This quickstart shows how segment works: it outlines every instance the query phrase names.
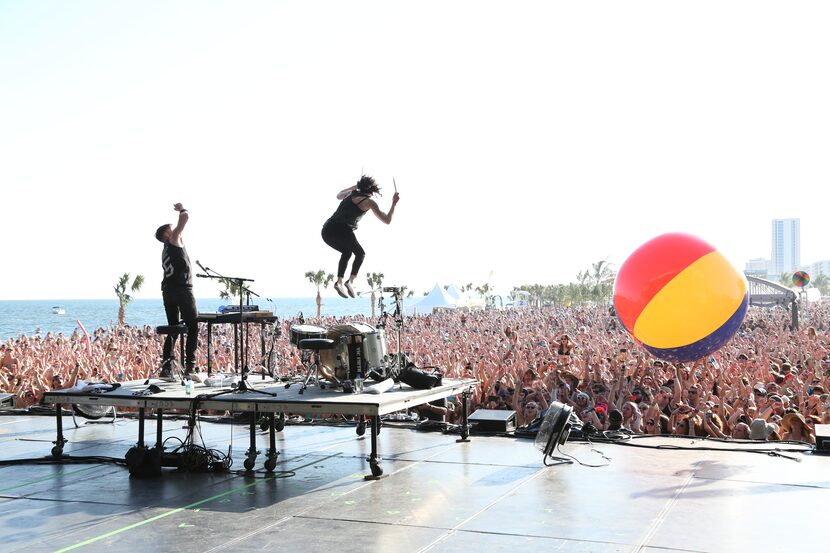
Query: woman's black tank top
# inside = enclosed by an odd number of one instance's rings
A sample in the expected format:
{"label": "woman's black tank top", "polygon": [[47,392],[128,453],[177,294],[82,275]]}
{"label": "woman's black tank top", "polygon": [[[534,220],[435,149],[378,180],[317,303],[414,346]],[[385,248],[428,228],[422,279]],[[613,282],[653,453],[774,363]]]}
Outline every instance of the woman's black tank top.
{"label": "woman's black tank top", "polygon": [[[360,209],[359,204],[369,197],[364,194],[353,191],[345,198],[341,202],[334,214],[330,217],[329,221],[345,224],[353,230],[357,230],[357,225],[365,213]],[[357,204],[352,201],[354,197],[363,197]]]}

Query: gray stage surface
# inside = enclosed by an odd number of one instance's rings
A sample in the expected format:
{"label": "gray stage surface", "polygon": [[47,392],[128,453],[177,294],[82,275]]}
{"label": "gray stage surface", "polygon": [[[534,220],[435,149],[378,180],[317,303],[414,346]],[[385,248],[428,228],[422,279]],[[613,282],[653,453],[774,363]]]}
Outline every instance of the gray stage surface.
{"label": "gray stage surface", "polygon": [[[363,481],[370,439],[356,436],[354,426],[289,425],[278,436],[278,473],[269,476],[261,469],[247,476],[240,471],[248,436],[247,425],[201,422],[201,433],[207,445],[226,451],[232,443],[234,464],[229,473],[203,474],[166,469],[161,478],[131,479],[125,467],[104,464],[56,465],[26,464],[0,467],[0,550],[7,552],[77,551],[242,552],[248,551],[355,552],[414,552],[563,551],[567,552],[668,551],[713,552],[827,550],[824,535],[830,471],[830,458],[789,452],[800,461],[743,452],[659,450],[569,442],[562,449],[586,463],[603,463],[597,449],[610,459],[610,465],[595,469],[574,464],[545,467],[530,440],[472,435],[472,442],[457,443],[454,436],[385,424],[379,436],[386,477],[375,481]],[[47,458],[56,433],[54,416],[0,416],[0,459]],[[65,416],[68,456],[121,456],[136,441],[137,421],[124,418],[113,424],[82,424],[77,430]],[[687,439],[651,438],[636,443],[689,447],[715,444]],[[183,420],[164,420],[164,436],[183,436]],[[268,446],[267,433],[257,434],[260,447]]]}

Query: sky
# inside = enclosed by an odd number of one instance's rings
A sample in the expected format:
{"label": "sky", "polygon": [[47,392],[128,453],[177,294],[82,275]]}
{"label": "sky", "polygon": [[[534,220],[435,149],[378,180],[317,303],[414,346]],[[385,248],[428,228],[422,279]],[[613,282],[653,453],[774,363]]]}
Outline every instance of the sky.
{"label": "sky", "polygon": [[[828,204],[830,130],[829,3],[825,2],[592,2],[424,1],[420,2],[38,1],[0,0],[0,214],[3,230],[0,299],[109,298],[119,275],[142,273],[147,281],[137,297],[160,298],[161,246],[152,236],[158,225],[175,221],[174,202],[182,202],[191,215],[183,237],[191,258],[226,276],[251,278],[253,291],[271,297],[312,296],[315,290],[303,273],[320,269],[335,273],[339,254],[321,242],[321,225],[337,207],[336,192],[355,183],[362,171],[377,178],[382,188],[381,210],[390,207],[393,177],[402,197],[389,227],[367,214],[356,233],[367,253],[358,288],[366,288],[365,273],[384,272],[384,285],[405,285],[421,294],[437,283],[490,285],[506,292],[516,285],[565,283],[601,259],[617,268],[641,243],[666,232],[689,232],[713,244],[741,271],[749,258],[770,257],[772,218],[800,217],[802,263],[830,259]],[[218,286],[205,278],[195,281],[196,297],[217,297]]]}

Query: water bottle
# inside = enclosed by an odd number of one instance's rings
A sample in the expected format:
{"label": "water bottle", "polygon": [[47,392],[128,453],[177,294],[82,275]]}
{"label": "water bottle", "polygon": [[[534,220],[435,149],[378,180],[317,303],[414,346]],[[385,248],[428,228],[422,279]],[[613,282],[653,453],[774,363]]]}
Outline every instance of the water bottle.
{"label": "water bottle", "polygon": [[190,377],[187,377],[185,381],[185,391],[186,395],[190,395],[192,390],[192,381]]}
{"label": "water bottle", "polygon": [[363,393],[363,385],[364,381],[362,371],[358,368],[354,381],[354,393]]}

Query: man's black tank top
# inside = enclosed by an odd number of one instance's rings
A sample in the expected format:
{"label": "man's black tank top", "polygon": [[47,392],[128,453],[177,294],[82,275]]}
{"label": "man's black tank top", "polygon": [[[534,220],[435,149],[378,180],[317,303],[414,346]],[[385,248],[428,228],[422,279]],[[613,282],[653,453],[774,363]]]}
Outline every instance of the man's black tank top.
{"label": "man's black tank top", "polygon": [[[369,197],[364,194],[353,191],[345,198],[341,202],[334,214],[329,218],[329,222],[335,222],[345,224],[353,230],[357,230],[357,225],[365,213],[359,208],[359,204]],[[355,197],[362,197],[362,199],[356,204],[351,200]]]}
{"label": "man's black tank top", "polygon": [[163,291],[172,288],[192,287],[191,264],[185,248],[173,245],[168,242],[165,242],[162,254],[162,264],[164,275],[161,286]]}

